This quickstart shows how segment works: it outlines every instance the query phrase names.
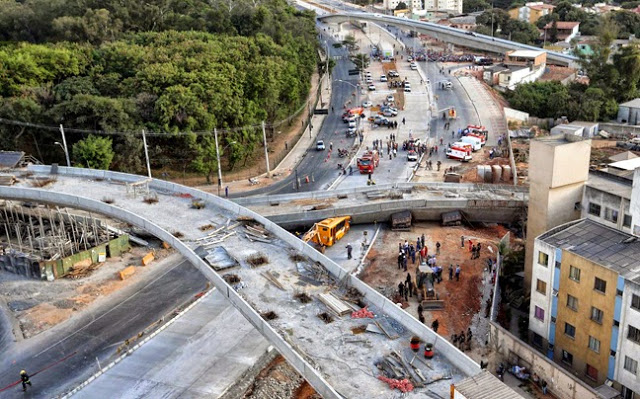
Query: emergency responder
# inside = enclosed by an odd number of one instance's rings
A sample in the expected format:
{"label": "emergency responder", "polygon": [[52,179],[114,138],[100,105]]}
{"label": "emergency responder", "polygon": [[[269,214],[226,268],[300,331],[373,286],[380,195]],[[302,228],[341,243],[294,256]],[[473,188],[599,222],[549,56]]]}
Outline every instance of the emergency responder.
{"label": "emergency responder", "polygon": [[21,370],[20,375],[23,388],[23,391],[26,391],[27,383],[30,387],[32,384],[30,381],[29,376],[26,372],[25,370]]}

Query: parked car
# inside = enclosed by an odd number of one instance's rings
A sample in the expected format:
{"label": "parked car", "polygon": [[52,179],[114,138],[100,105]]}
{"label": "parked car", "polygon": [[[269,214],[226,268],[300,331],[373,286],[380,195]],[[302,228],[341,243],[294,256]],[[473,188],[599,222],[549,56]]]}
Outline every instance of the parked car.
{"label": "parked car", "polygon": [[355,127],[350,127],[348,128],[346,133],[347,137],[351,137],[355,135],[356,133],[356,127],[354,126]]}
{"label": "parked car", "polygon": [[409,150],[407,154],[407,160],[410,161],[414,161],[414,162],[418,160],[418,156],[417,152],[413,150]]}
{"label": "parked car", "polygon": [[366,71],[364,75],[367,77],[371,77],[371,72],[367,71]]}
{"label": "parked car", "polygon": [[373,80],[371,78],[367,78],[366,81],[367,84],[373,84]]}
{"label": "parked car", "polygon": [[319,151],[324,151],[326,148],[323,140],[318,140],[316,144],[316,150]]}
{"label": "parked car", "polygon": [[370,91],[375,91],[376,89],[375,85],[373,84],[369,84],[368,89]]}
{"label": "parked car", "polygon": [[386,101],[390,102],[394,102],[394,97],[393,95],[389,95],[386,97]]}
{"label": "parked car", "polygon": [[388,80],[386,75],[381,75],[380,80],[382,82],[387,82]]}
{"label": "parked car", "polygon": [[390,70],[388,73],[389,76],[392,77],[398,77],[400,76],[398,72],[394,70]]}
{"label": "parked car", "polygon": [[411,63],[410,66],[411,70],[417,70],[418,67],[416,63]]}
{"label": "parked car", "polygon": [[348,126],[348,127],[352,128],[351,127],[355,128],[356,126],[356,120],[352,120],[354,121],[349,121]]}
{"label": "parked car", "polygon": [[411,92],[411,86],[409,84],[405,84],[404,88],[404,92]]}
{"label": "parked car", "polygon": [[362,104],[363,107],[367,108],[372,106],[372,102],[367,100],[368,101],[364,101]]}

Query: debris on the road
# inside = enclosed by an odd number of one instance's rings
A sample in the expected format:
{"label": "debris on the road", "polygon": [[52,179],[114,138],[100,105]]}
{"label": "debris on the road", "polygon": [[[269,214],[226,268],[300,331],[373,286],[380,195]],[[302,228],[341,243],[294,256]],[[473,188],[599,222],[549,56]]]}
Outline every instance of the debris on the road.
{"label": "debris on the road", "polygon": [[333,322],[333,318],[330,314],[326,312],[321,312],[323,313],[318,314],[318,317],[327,324]]}
{"label": "debris on the road", "polygon": [[325,304],[329,309],[339,316],[343,316],[351,312],[352,308],[350,307],[332,293],[322,293],[318,295],[321,302]]}
{"label": "debris on the road", "polygon": [[273,320],[278,318],[278,316],[275,312],[271,311],[269,311],[261,313],[261,317],[262,317],[266,320]]}
{"label": "debris on the road", "polygon": [[278,288],[284,291],[285,290],[284,286],[280,283],[276,276],[270,271],[267,271],[260,274],[264,277],[270,282]]}
{"label": "debris on the road", "polygon": [[378,379],[388,384],[390,388],[399,390],[404,393],[413,391],[414,387],[408,379],[399,380],[397,379],[391,379],[383,376],[379,376]]}
{"label": "debris on the road", "polygon": [[367,309],[367,307],[365,307],[357,311],[352,312],[351,317],[355,319],[360,318],[374,318],[375,316],[374,314]]}

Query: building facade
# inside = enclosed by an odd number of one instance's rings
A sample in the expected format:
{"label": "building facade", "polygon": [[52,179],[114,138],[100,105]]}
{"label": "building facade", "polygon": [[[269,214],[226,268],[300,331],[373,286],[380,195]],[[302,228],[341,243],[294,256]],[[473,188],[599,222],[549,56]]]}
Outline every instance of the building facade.
{"label": "building facade", "polygon": [[541,2],[527,2],[524,6],[518,7],[513,8],[508,11],[509,15],[512,19],[516,19],[528,22],[534,25],[542,16],[550,14],[553,10],[555,6]]}
{"label": "building facade", "polygon": [[607,380],[614,381],[615,387],[629,394],[624,398],[633,398],[635,393],[640,393],[640,380],[638,376],[637,363],[640,359],[640,285],[640,238],[589,219],[582,219],[558,226],[537,237],[533,249],[534,255],[533,278],[531,284],[531,308],[529,318],[531,341],[535,347],[557,363],[570,370],[592,386],[603,385]]}

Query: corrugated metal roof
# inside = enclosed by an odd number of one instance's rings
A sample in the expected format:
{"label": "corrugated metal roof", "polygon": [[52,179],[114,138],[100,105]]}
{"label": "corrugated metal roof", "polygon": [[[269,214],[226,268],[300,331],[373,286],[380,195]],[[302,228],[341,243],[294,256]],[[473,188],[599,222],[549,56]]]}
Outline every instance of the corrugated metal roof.
{"label": "corrugated metal roof", "polygon": [[24,152],[10,151],[0,151],[0,168],[15,168],[17,164],[18,164],[25,154]]}
{"label": "corrugated metal roof", "polygon": [[456,390],[468,399],[524,399],[524,398],[499,380],[499,379],[486,370],[479,374],[466,378],[454,385]]}

